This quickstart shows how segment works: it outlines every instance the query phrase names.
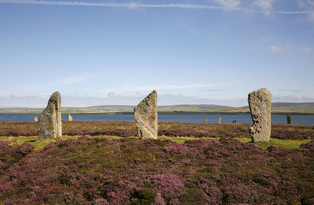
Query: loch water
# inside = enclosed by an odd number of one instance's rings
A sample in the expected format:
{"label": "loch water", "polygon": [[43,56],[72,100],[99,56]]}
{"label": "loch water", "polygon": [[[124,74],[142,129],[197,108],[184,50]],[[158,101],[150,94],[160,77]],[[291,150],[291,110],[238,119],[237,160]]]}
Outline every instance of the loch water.
{"label": "loch water", "polygon": [[[174,122],[197,123],[203,123],[206,117],[208,123],[217,123],[219,118],[221,117],[221,121],[223,124],[228,123],[232,123],[233,119],[238,123],[252,123],[252,120],[250,114],[238,114],[234,115],[222,114],[158,114],[158,122]],[[134,121],[134,117],[133,114],[71,114],[73,121]],[[0,113],[0,122],[32,122],[34,117],[39,117],[41,113]],[[292,124],[314,125],[314,115],[295,115],[291,114],[292,120]],[[272,115],[272,123],[277,124],[287,124],[287,115]],[[67,114],[62,114],[62,120],[67,122]]]}

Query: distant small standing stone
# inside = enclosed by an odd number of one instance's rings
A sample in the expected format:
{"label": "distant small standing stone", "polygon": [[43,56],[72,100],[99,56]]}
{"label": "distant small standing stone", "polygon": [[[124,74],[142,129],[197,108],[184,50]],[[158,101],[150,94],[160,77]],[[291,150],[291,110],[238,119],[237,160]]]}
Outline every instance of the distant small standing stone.
{"label": "distant small standing stone", "polygon": [[157,93],[155,89],[134,108],[134,118],[136,123],[137,133],[137,134],[139,138],[148,138],[157,139],[158,122],[157,105]]}
{"label": "distant small standing stone", "polygon": [[287,124],[292,124],[292,119],[290,115],[288,113],[287,115]]}
{"label": "distant small standing stone", "polygon": [[54,92],[49,99],[47,107],[44,109],[39,118],[38,127],[38,137],[39,139],[46,138],[52,138],[61,137],[62,135],[62,131],[61,110],[61,96],[59,92]]}
{"label": "distant small standing stone", "polygon": [[252,119],[253,123],[249,130],[250,130],[250,134],[253,142],[262,141],[268,141],[270,140],[271,130],[271,93],[265,88],[263,88],[256,91],[251,92],[248,96],[248,101],[250,109]]}
{"label": "distant small standing stone", "polygon": [[38,120],[37,116],[35,117],[34,118],[34,122],[38,122]]}
{"label": "distant small standing stone", "polygon": [[218,120],[218,124],[221,124],[221,116]]}
{"label": "distant small standing stone", "polygon": [[73,117],[69,114],[68,115],[68,121],[73,121]]}
{"label": "distant small standing stone", "polygon": [[205,118],[204,123],[207,123],[207,118]]}

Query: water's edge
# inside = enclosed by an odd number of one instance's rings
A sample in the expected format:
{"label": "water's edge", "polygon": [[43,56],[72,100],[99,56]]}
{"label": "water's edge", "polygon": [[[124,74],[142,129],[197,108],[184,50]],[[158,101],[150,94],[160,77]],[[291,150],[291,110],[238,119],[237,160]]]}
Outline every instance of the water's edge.
{"label": "water's edge", "polygon": [[[204,123],[206,117],[208,123],[218,123],[218,119],[221,118],[221,123],[232,123],[233,119],[238,123],[252,123],[251,115],[246,113],[238,114],[183,114],[158,114],[158,122],[174,122],[197,123]],[[133,114],[89,114],[85,113],[83,114],[71,114],[74,121],[134,121],[134,117]],[[0,113],[0,122],[32,122],[34,117],[39,117],[41,113]],[[292,120],[292,124],[314,125],[314,115],[291,114]],[[272,124],[287,124],[287,119],[286,115],[272,114]],[[67,122],[67,114],[62,114],[62,120]]]}

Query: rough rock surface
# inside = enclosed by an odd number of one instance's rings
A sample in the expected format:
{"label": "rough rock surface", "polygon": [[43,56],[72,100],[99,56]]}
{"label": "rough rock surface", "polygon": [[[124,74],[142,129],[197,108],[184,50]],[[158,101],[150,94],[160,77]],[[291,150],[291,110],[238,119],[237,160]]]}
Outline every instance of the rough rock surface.
{"label": "rough rock surface", "polygon": [[248,96],[248,101],[250,109],[252,119],[253,123],[249,130],[250,130],[250,134],[253,142],[262,141],[268,141],[270,140],[271,130],[271,93],[265,88],[263,88],[256,91],[251,92]]}
{"label": "rough rock surface", "polygon": [[221,124],[221,116],[218,120],[218,124]]}
{"label": "rough rock surface", "polygon": [[59,92],[54,92],[49,99],[47,107],[44,109],[39,118],[38,127],[38,137],[39,139],[44,138],[52,138],[61,137],[62,135],[62,130],[61,109],[61,96]]}
{"label": "rough rock surface", "polygon": [[73,117],[69,114],[68,115],[68,121],[73,121]]}
{"label": "rough rock surface", "polygon": [[288,113],[287,115],[287,124],[292,124],[292,119],[290,115]]}
{"label": "rough rock surface", "polygon": [[158,122],[157,105],[157,93],[155,89],[134,108],[134,118],[136,123],[137,133],[138,137],[143,138],[150,138],[157,139]]}

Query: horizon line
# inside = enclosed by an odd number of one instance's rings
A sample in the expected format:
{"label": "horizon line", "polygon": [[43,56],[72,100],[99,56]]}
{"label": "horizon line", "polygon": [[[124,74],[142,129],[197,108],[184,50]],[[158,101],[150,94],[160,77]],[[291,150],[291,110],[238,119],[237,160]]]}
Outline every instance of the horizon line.
{"label": "horizon line", "polygon": [[[209,105],[214,105],[223,107],[228,108],[243,108],[248,106],[250,105],[238,106],[231,106],[216,104],[188,104],[184,103],[186,104],[182,104],[164,105],[158,105],[157,107],[177,106],[181,106],[184,105],[188,106]],[[101,105],[83,106],[76,106],[70,107],[72,106],[65,106],[60,108],[85,108],[94,107],[111,106],[119,106],[124,107],[122,106],[129,107],[138,106],[136,105],[122,105],[120,104],[114,105],[110,104],[112,105]],[[44,109],[45,107],[22,107],[16,106],[18,107],[0,107],[0,109]],[[270,104],[277,103],[296,104],[307,104],[314,103],[314,101],[312,102],[273,102]],[[215,108],[208,108],[211,109],[217,109]]]}

